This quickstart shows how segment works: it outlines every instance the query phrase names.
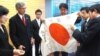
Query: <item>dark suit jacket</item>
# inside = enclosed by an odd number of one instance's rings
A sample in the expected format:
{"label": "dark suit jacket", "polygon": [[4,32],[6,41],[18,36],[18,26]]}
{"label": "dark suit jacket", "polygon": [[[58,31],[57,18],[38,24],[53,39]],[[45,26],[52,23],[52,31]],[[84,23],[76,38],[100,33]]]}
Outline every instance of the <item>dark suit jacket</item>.
{"label": "dark suit jacket", "polygon": [[13,56],[13,49],[11,45],[9,44],[8,39],[8,35],[6,29],[4,25],[2,25],[4,32],[0,29],[0,56]]}
{"label": "dark suit jacket", "polygon": [[[88,26],[85,26],[86,22],[84,21],[81,26],[81,32],[85,32],[87,30],[84,28]],[[87,21],[87,23],[88,23],[88,22]]]}
{"label": "dark suit jacket", "polygon": [[87,26],[87,30],[83,32],[80,32],[80,31],[76,29],[73,34],[73,37],[80,43],[80,47],[77,52],[76,55],[77,56],[100,56],[100,26],[99,28],[100,24],[100,17],[90,20],[89,21]]}
{"label": "dark suit jacket", "polygon": [[18,48],[19,45],[24,45],[26,48],[26,46],[30,46],[32,44],[30,43],[31,41],[30,42],[32,35],[32,30],[30,16],[26,14],[25,13],[25,17],[26,19],[27,25],[25,26],[22,21],[18,14],[17,14],[11,18],[9,22],[9,26],[10,34],[11,39],[16,48]]}
{"label": "dark suit jacket", "polygon": [[39,30],[40,28],[36,20],[36,19],[32,21],[32,27],[34,31],[33,30],[33,35],[35,39],[35,43],[41,43],[41,39],[39,35]]}

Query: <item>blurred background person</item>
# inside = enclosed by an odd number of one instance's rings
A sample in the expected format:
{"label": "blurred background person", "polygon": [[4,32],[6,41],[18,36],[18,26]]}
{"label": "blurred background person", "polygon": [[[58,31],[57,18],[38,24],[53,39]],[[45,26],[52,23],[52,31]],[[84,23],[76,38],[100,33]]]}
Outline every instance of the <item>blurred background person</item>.
{"label": "blurred background person", "polygon": [[59,6],[60,12],[60,16],[65,15],[69,14],[68,13],[68,5],[65,3],[61,3]]}
{"label": "blurred background person", "polygon": [[[65,3],[61,3],[59,6],[60,12],[60,16],[67,15],[68,13],[68,5]],[[55,53],[54,51],[54,56],[59,56],[60,55],[64,56],[68,56],[68,53],[63,51],[56,51]]]}
{"label": "blurred background person", "polygon": [[42,11],[39,9],[38,8],[35,12],[36,17],[32,22],[33,34],[33,35],[35,39],[35,55],[38,56],[42,55],[41,52],[40,47],[41,49],[41,37],[39,35],[39,30],[41,26],[42,22],[42,17],[41,19]]}

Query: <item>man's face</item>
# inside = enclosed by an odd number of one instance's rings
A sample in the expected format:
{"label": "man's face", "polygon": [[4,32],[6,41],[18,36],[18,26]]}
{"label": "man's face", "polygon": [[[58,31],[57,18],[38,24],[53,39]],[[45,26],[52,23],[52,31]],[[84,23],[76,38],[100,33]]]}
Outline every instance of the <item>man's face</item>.
{"label": "man's face", "polygon": [[92,19],[96,17],[96,11],[91,12],[90,10],[89,13],[91,19]]}
{"label": "man's face", "polygon": [[17,9],[18,13],[23,14],[21,15],[25,14],[26,10],[26,6],[25,5]]}
{"label": "man's face", "polygon": [[62,7],[60,10],[61,15],[66,15],[68,12],[66,8]]}
{"label": "man's face", "polygon": [[4,16],[0,16],[0,21],[1,23],[5,23],[6,22],[8,18],[7,15],[2,15]]}
{"label": "man's face", "polygon": [[84,19],[88,19],[89,17],[89,13],[88,13],[84,10],[80,11],[81,18],[82,16],[83,18]]}
{"label": "man's face", "polygon": [[38,19],[42,19],[41,18],[42,13],[41,12],[37,12],[36,14],[36,18]]}

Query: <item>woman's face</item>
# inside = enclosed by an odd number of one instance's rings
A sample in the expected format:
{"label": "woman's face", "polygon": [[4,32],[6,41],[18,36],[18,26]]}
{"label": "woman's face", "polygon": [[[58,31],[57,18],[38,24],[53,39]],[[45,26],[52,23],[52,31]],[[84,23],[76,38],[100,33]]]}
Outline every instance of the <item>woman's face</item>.
{"label": "woman's face", "polygon": [[0,23],[5,23],[6,22],[8,18],[7,15],[3,15],[1,16],[0,17]]}

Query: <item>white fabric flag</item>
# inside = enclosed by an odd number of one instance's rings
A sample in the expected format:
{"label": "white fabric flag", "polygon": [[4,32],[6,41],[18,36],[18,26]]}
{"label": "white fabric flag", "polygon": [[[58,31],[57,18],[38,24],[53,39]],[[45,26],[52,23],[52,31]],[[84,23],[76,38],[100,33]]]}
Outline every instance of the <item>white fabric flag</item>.
{"label": "white fabric flag", "polygon": [[32,48],[32,56],[35,56],[35,45],[33,45]]}
{"label": "white fabric flag", "polygon": [[45,19],[43,24],[42,24],[40,29],[39,34],[42,39],[41,47],[42,55],[45,56],[46,56],[51,53],[57,51],[62,51],[70,53],[75,52],[77,48],[77,42],[72,36],[72,32],[70,28],[70,25],[73,25],[75,22],[77,18],[77,13],[72,13],[74,14],[71,14],[63,16],[49,18]]}

